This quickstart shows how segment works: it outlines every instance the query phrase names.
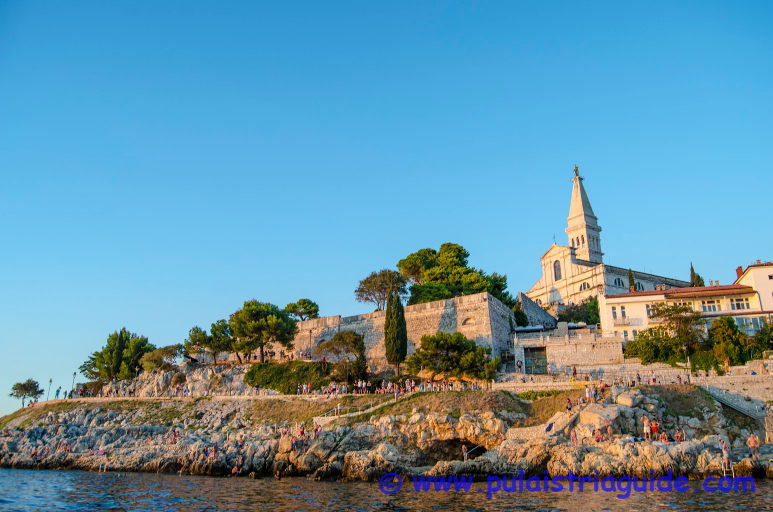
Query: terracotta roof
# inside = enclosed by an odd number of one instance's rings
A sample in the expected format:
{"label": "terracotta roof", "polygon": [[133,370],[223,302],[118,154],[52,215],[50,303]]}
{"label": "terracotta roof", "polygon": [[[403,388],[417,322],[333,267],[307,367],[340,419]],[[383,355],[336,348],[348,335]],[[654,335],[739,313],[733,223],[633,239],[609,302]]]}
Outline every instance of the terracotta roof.
{"label": "terracotta roof", "polygon": [[630,297],[654,295],[663,295],[667,298],[681,298],[720,295],[749,293],[753,293],[753,288],[749,286],[732,284],[725,285],[698,287],[674,288],[663,290],[655,290],[631,292],[620,294],[607,296],[607,298]]}

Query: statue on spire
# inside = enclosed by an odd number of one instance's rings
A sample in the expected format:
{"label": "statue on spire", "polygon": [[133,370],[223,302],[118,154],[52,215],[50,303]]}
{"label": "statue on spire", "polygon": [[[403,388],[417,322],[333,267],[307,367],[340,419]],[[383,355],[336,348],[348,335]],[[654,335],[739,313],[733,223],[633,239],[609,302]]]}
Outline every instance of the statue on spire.
{"label": "statue on spire", "polygon": [[574,168],[574,172],[576,177],[579,177],[579,169],[578,165],[575,165]]}

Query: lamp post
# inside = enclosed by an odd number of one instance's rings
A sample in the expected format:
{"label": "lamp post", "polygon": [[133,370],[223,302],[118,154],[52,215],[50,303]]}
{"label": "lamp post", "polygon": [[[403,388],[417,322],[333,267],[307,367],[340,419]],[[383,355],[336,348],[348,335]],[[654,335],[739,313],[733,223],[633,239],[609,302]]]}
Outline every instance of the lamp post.
{"label": "lamp post", "polygon": [[50,377],[49,382],[49,384],[47,394],[47,401],[49,401],[50,397],[50,391],[52,383],[52,379]]}
{"label": "lamp post", "polygon": [[72,383],[71,392],[74,391],[74,387],[76,375],[77,372],[73,372],[73,378]]}

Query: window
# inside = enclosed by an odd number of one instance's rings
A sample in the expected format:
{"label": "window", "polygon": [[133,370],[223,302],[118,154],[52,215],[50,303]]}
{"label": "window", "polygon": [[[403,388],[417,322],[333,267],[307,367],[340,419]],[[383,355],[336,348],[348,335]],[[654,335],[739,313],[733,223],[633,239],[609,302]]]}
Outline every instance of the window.
{"label": "window", "polygon": [[462,325],[466,326],[469,325],[473,325],[475,324],[475,320],[472,318],[467,318],[463,320]]}
{"label": "window", "polygon": [[581,242],[584,247],[585,244],[585,239],[584,235],[581,235]]}
{"label": "window", "polygon": [[614,279],[614,286],[624,288],[625,286],[622,279],[618,277]]}
{"label": "window", "polygon": [[539,298],[535,300],[536,304],[540,305],[542,304],[541,299],[539,299]]}
{"label": "window", "polygon": [[628,337],[628,331],[626,330],[624,330],[623,333],[624,338],[627,339]]}
{"label": "window", "polygon": [[613,319],[617,320],[617,310],[615,306],[612,306],[611,311],[612,309],[612,315]]}
{"label": "window", "polygon": [[734,298],[730,300],[731,310],[750,310],[749,298]]}
{"label": "window", "polygon": [[654,313],[654,308],[652,305],[648,304],[646,306],[646,314],[648,318],[651,318],[653,313]]}
{"label": "window", "polygon": [[560,261],[556,260],[553,265],[554,273],[554,281],[558,281],[562,279],[561,268]]}
{"label": "window", "polygon": [[644,289],[643,285],[639,282],[636,282],[635,285],[635,289],[638,291],[643,291]]}
{"label": "window", "polygon": [[581,292],[585,290],[590,289],[591,285],[587,282],[583,282],[583,284],[582,282],[579,288]]}
{"label": "window", "polygon": [[638,330],[634,330],[632,331],[633,335],[634,340],[638,335]]}
{"label": "window", "polygon": [[773,274],[772,274],[768,276],[769,280],[773,280]]}
{"label": "window", "polygon": [[627,317],[626,316],[625,306],[621,306],[621,316],[623,319]]}
{"label": "window", "polygon": [[702,312],[714,312],[721,311],[721,307],[718,300],[706,300],[702,302]]}

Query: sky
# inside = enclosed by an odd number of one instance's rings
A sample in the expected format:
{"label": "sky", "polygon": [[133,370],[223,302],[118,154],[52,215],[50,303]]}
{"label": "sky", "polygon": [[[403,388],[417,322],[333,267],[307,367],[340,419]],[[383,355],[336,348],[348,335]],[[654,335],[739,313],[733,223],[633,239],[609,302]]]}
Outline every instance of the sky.
{"label": "sky", "polygon": [[573,165],[578,164],[602,231],[606,263],[686,279],[691,261],[707,281],[733,282],[735,266],[773,258],[770,196],[773,185],[773,7],[770,2],[292,2],[103,1],[39,2],[2,0],[0,10],[0,415],[21,405],[7,396],[13,383],[29,378],[69,389],[76,368],[122,326],[161,346],[183,341],[190,327],[225,318],[250,298],[281,305],[306,296],[319,303],[322,315],[371,312],[372,305],[356,303],[353,291],[360,279],[419,249],[453,241],[468,248],[472,266],[507,275],[511,293],[528,290],[539,277],[539,258],[554,240],[564,245]]}

